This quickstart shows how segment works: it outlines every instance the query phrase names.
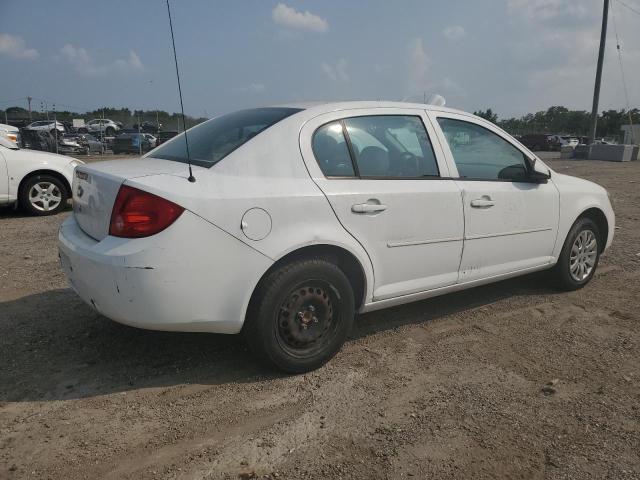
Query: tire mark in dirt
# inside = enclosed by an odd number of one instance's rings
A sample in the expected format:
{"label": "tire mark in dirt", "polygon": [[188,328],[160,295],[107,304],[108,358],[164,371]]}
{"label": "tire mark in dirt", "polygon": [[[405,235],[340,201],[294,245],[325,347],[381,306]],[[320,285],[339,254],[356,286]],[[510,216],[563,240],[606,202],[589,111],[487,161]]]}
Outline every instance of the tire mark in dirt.
{"label": "tire mark in dirt", "polygon": [[138,473],[155,466],[168,465],[188,453],[208,447],[219,448],[241,436],[249,434],[255,435],[259,432],[286,420],[288,421],[302,414],[309,397],[301,400],[294,405],[281,407],[278,411],[265,415],[264,412],[258,412],[238,419],[239,422],[207,435],[203,435],[160,448],[149,454],[145,455],[142,451],[134,452],[119,460],[117,468],[107,472],[103,472],[102,477],[106,480],[118,480],[129,477],[134,478],[139,478]]}

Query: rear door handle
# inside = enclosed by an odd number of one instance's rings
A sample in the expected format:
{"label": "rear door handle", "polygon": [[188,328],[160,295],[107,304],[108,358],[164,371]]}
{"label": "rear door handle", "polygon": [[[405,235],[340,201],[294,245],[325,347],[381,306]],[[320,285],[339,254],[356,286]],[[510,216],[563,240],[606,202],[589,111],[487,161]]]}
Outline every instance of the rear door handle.
{"label": "rear door handle", "polygon": [[376,203],[364,203],[360,204],[355,204],[351,207],[352,213],[374,213],[381,212],[387,209],[387,206],[382,204]]}
{"label": "rear door handle", "polygon": [[471,207],[476,208],[489,208],[495,205],[494,201],[492,201],[490,197],[486,195],[478,199],[475,199],[470,202]]}

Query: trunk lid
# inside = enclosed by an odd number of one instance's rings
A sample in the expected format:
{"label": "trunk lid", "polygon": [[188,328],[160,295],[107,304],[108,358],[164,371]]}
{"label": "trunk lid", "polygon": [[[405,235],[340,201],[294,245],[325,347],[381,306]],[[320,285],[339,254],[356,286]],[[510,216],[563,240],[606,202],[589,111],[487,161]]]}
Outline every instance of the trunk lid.
{"label": "trunk lid", "polygon": [[152,158],[144,158],[133,160],[119,160],[80,165],[75,169],[72,188],[73,194],[73,205],[74,215],[81,229],[88,235],[97,240],[101,240],[108,235],[111,215],[115,200],[121,185],[128,179],[165,174],[171,175],[176,174],[184,176],[187,168],[185,164]]}

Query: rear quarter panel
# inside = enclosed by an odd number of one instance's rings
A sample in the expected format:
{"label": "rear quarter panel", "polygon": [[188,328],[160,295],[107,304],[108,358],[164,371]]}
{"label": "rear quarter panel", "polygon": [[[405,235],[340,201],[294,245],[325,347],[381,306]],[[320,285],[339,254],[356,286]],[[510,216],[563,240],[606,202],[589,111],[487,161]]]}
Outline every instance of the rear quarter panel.
{"label": "rear quarter panel", "polygon": [[[185,176],[163,175],[131,179],[125,183],[165,197],[195,213],[271,259],[275,262],[289,253],[306,246],[325,244],[341,247],[352,253],[357,258],[364,270],[367,282],[365,301],[372,299],[373,272],[369,258],[363,248],[339,223],[325,196],[310,178],[301,156],[298,140],[300,124],[295,115],[273,126],[233,152],[211,168],[194,167],[195,184],[186,180],[188,167],[184,165]],[[252,240],[245,235],[241,226],[243,215],[251,208],[260,208],[267,212],[271,220],[271,232],[262,240]]]}

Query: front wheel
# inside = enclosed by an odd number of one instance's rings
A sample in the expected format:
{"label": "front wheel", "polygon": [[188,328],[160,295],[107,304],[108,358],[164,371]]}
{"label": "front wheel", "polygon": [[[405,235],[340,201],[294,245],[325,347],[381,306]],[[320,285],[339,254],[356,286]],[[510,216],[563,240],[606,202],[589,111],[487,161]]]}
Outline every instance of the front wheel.
{"label": "front wheel", "polygon": [[559,288],[570,291],[579,289],[586,285],[592,278],[597,267],[601,250],[600,241],[600,232],[594,221],[589,218],[582,218],[577,220],[571,229],[566,239],[557,264],[552,271],[555,282]]}
{"label": "front wheel", "polygon": [[352,327],[355,315],[354,293],[349,280],[338,266],[322,258],[314,258],[295,261],[272,272],[260,282],[250,308],[243,333],[252,351],[258,356],[284,371],[290,373],[299,373],[311,371],[323,365],[339,351]]}
{"label": "front wheel", "polygon": [[24,210],[33,215],[42,216],[55,214],[63,210],[67,204],[68,196],[66,188],[60,179],[50,175],[34,175],[26,180],[21,188],[19,196],[19,204]]}

